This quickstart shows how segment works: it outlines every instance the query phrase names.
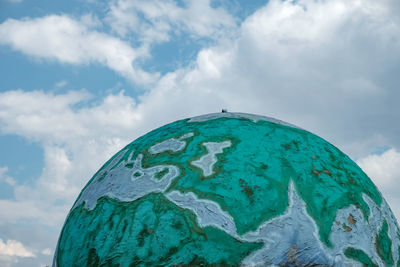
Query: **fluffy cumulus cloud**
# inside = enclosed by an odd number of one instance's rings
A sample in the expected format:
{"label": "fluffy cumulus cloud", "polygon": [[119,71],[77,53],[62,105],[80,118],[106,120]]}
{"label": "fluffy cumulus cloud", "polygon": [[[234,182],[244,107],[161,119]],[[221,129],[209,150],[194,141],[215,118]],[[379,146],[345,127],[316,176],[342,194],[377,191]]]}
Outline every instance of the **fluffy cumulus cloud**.
{"label": "fluffy cumulus cloud", "polygon": [[134,33],[143,42],[147,44],[155,42],[164,42],[170,40],[170,34],[184,32],[188,33],[193,37],[206,37],[217,38],[227,34],[235,28],[236,24],[235,20],[224,8],[212,8],[210,0],[193,0],[183,1],[184,5],[180,6],[174,1],[169,0],[167,1],[156,0],[152,1],[138,0],[115,0],[111,5],[106,19],[111,26],[113,30],[121,36],[125,36]]}
{"label": "fluffy cumulus cloud", "polygon": [[[15,200],[0,200],[0,217],[9,222],[30,218],[46,225],[60,226],[65,215],[79,191],[101,164],[130,141],[150,130],[171,121],[204,113],[215,112],[223,109],[268,115],[296,124],[329,140],[356,160],[374,181],[399,217],[400,200],[394,189],[399,187],[400,146],[398,116],[400,107],[397,103],[400,65],[400,4],[394,0],[375,1],[369,0],[340,0],[320,1],[310,0],[288,1],[272,0],[237,26],[235,20],[223,8],[212,8],[209,1],[185,1],[183,6],[171,1],[135,1],[119,0],[112,2],[105,21],[119,37],[112,37],[98,31],[81,20],[75,20],[65,15],[21,20],[8,20],[0,25],[0,42],[30,55],[72,64],[101,63],[127,76],[139,71],[132,66],[140,52],[121,39],[134,34],[140,38],[140,42],[149,44],[168,41],[175,31],[186,31],[197,38],[218,36],[212,46],[203,48],[189,67],[177,69],[160,77],[150,88],[135,99],[122,93],[108,95],[99,101],[93,101],[90,94],[80,91],[55,94],[38,91],[27,92],[18,90],[0,93],[0,128],[3,133],[20,135],[39,143],[44,147],[44,169],[34,185],[14,184]],[[394,147],[380,155],[370,155],[379,146]],[[3,167],[0,177],[5,177],[7,170]],[[47,250],[44,244],[38,252]],[[235,35],[228,34],[234,28]]]}
{"label": "fluffy cumulus cloud", "polygon": [[16,184],[15,179],[7,175],[8,167],[4,166],[5,167],[0,167],[0,182],[4,182],[12,186],[14,186]]}
{"label": "fluffy cumulus cloud", "polygon": [[0,264],[5,267],[11,266],[19,261],[20,258],[35,258],[36,256],[33,252],[26,248],[24,246],[22,243],[15,240],[11,240],[3,241],[0,237]]}
{"label": "fluffy cumulus cloud", "polygon": [[7,242],[4,242],[1,238],[0,241],[0,255],[14,256],[21,257],[35,257],[35,255],[30,251],[23,246],[23,244],[17,241],[13,240],[7,240]]}
{"label": "fluffy cumulus cloud", "polygon": [[[391,10],[391,6],[386,3],[375,4],[371,1],[272,1],[242,24],[242,37],[238,42],[238,60],[236,66],[245,73],[239,77],[247,76],[251,87],[258,87],[257,92],[264,97],[261,101],[283,115],[297,109],[297,114],[306,116],[307,121],[314,124],[311,128],[328,137],[337,136],[339,129],[346,129],[346,136],[358,137],[365,130],[372,136],[377,128],[380,132],[383,127],[392,128],[392,122],[387,119],[379,121],[379,117],[392,116],[384,106],[398,93],[392,82],[386,80],[383,73],[399,66],[398,62],[400,33],[398,24],[393,24],[397,17]],[[373,125],[367,121],[377,121],[379,125]],[[301,123],[302,119],[294,119]],[[256,85],[250,82],[256,80]]]}
{"label": "fluffy cumulus cloud", "polygon": [[358,165],[371,177],[374,182],[381,190],[383,194],[391,205],[391,207],[394,212],[396,217],[400,219],[400,197],[398,193],[398,189],[400,188],[400,152],[395,149],[390,149],[381,154],[377,154],[369,155],[357,161]]}
{"label": "fluffy cumulus cloud", "polygon": [[0,44],[5,44],[10,45],[13,49],[34,57],[58,61],[62,63],[75,64],[83,64],[100,63],[119,73],[125,77],[139,83],[148,83],[153,81],[157,78],[157,74],[151,74],[144,71],[135,65],[135,59],[148,55],[146,49],[140,48],[133,48],[127,43],[119,39],[95,30],[97,20],[90,16],[83,16],[80,20],[74,19],[66,15],[50,15],[33,19],[27,18],[20,20],[8,19],[0,25]]}
{"label": "fluffy cumulus cloud", "polygon": [[76,105],[86,103],[91,99],[91,95],[84,91],[72,91],[65,94],[60,94],[56,95],[39,91],[25,92],[21,90],[15,90],[1,93],[0,104],[0,119],[3,123],[2,131],[6,133],[16,133],[38,141],[42,141],[46,143],[59,143],[71,141],[71,137],[88,137],[99,135],[111,135],[119,133],[121,128],[125,131],[134,125],[141,117],[137,114],[132,112],[136,105],[135,100],[129,97],[125,97],[123,91],[115,95],[109,95],[99,102],[87,107],[75,108]]}
{"label": "fluffy cumulus cloud", "polygon": [[[19,202],[14,204],[15,208],[9,203],[5,203],[3,209],[5,217],[26,216],[34,216],[48,218],[32,207],[28,206],[30,211],[26,213],[16,208],[20,205],[35,205],[28,200],[36,199],[65,200],[75,196],[84,183],[99,165],[129,141],[132,135],[132,131],[141,120],[140,114],[135,111],[135,101],[122,93],[107,96],[100,102],[88,107],[75,108],[75,105],[87,101],[91,96],[84,92],[73,92],[57,95],[49,94],[39,91],[30,92],[16,91],[10,91],[0,94],[0,121],[3,133],[14,133],[28,138],[41,144],[44,148],[45,164],[42,175],[37,181],[37,191],[31,192],[31,188],[23,185],[15,185],[15,194]],[[7,204],[10,208],[10,212],[5,212]],[[0,205],[7,200],[1,200]],[[86,176],[86,180],[81,179]]]}
{"label": "fluffy cumulus cloud", "polygon": [[[236,23],[233,17],[225,10],[221,8],[213,8],[209,0],[195,1],[186,1],[184,7],[179,7],[175,1],[142,1],[118,0],[111,3],[104,24],[109,24],[112,30],[122,38],[133,33],[133,37],[126,40],[99,31],[103,23],[91,15],[85,15],[78,19],[67,15],[50,15],[38,18],[8,19],[0,25],[0,44],[8,45],[16,50],[39,59],[53,60],[70,64],[94,64],[99,63],[110,68],[133,82],[143,85],[151,84],[157,81],[159,74],[146,72],[140,66],[140,62],[145,58],[150,56],[149,49],[151,44],[168,41],[171,34],[183,32],[194,38],[204,37],[216,39],[227,34],[235,29]],[[135,46],[128,41],[133,38]]]}

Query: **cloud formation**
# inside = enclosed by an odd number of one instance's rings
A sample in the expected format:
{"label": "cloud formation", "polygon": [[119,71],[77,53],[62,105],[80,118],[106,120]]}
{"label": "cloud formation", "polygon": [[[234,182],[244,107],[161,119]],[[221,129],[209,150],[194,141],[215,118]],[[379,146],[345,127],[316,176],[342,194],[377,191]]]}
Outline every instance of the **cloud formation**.
{"label": "cloud formation", "polygon": [[[118,37],[100,32],[94,19],[87,18],[78,20],[65,15],[52,15],[35,19],[15,20],[9,19],[0,25],[0,42],[28,55],[70,64],[103,64],[127,77],[139,82],[154,81],[150,87],[134,99],[123,92],[107,95],[96,102],[86,91],[72,91],[60,94],[37,91],[16,90],[0,93],[0,128],[2,133],[19,135],[38,143],[44,148],[44,167],[41,175],[33,185],[14,183],[15,200],[0,200],[0,224],[15,223],[22,219],[36,220],[38,224],[59,227],[77,195],[94,172],[112,155],[129,142],[150,130],[172,121],[205,113],[218,112],[223,108],[275,117],[300,126],[330,141],[358,162],[383,193],[396,214],[400,219],[400,200],[395,189],[399,187],[400,146],[398,116],[400,112],[398,87],[400,68],[400,7],[399,1],[345,0],[318,1],[310,0],[288,1],[272,0],[237,26],[234,18],[221,8],[212,8],[209,1],[187,1],[183,6],[171,1],[134,1],[120,0],[112,2],[104,23],[108,23]],[[152,49],[141,50],[128,41],[133,36],[138,37],[140,45],[168,42],[177,31],[187,33],[195,38],[215,38],[213,45],[202,49],[189,67],[181,68],[154,79],[151,73],[141,76],[139,67],[134,64],[139,59],[146,60]],[[377,147],[386,146],[393,148],[379,155],[372,154]],[[0,180],[5,181],[7,166],[0,168]]]}
{"label": "cloud formation", "polygon": [[26,248],[25,248],[23,244],[15,240],[7,240],[7,242],[4,242],[0,237],[0,263],[5,265],[7,266],[11,266],[11,263],[16,263],[18,262],[18,258],[35,257],[37,256],[31,251]]}
{"label": "cloud formation", "polygon": [[[3,133],[17,134],[40,143],[44,147],[45,165],[42,175],[37,182],[38,190],[40,187],[40,193],[37,197],[41,199],[48,197],[65,200],[75,196],[84,183],[83,177],[89,178],[90,174],[103,162],[120,148],[129,141],[132,131],[141,119],[139,114],[135,110],[135,102],[132,98],[124,96],[123,92],[116,95],[109,95],[100,102],[90,107],[75,108],[75,105],[83,103],[89,99],[90,95],[82,91],[75,91],[64,94],[55,95],[39,91],[27,92],[18,90],[0,93],[0,121]],[[28,196],[32,197],[36,195],[26,187],[17,185],[15,193],[17,199],[24,199]]]}
{"label": "cloud formation", "polygon": [[4,182],[12,186],[14,186],[16,183],[14,179],[14,178],[11,177],[6,174],[8,170],[8,167],[6,166],[4,167],[0,167],[0,182]]}
{"label": "cloud formation", "polygon": [[10,46],[15,50],[40,59],[54,60],[62,63],[75,64],[87,64],[98,63],[108,67],[128,79],[138,83],[149,83],[154,81],[158,75],[145,72],[135,63],[136,59],[146,56],[148,52],[144,49],[140,48],[133,48],[127,43],[109,35],[98,31],[94,29],[96,22],[91,16],[84,16],[79,20],[74,19],[66,15],[50,15],[39,18],[27,18],[20,20],[8,19],[0,25],[0,44],[5,44]]}
{"label": "cloud formation", "polygon": [[[148,85],[157,81],[160,73],[152,73],[144,71],[140,66],[142,61],[149,57],[152,44],[169,41],[171,34],[187,33],[192,38],[206,38],[217,39],[228,34],[236,28],[236,21],[224,8],[212,8],[210,0],[192,1],[186,1],[185,6],[181,7],[174,1],[142,1],[118,0],[111,3],[103,25],[108,24],[119,37],[99,31],[104,22],[89,14],[77,19],[67,15],[50,15],[38,18],[8,19],[0,25],[0,44],[8,45],[15,50],[38,59],[42,59],[77,65],[101,64],[113,70],[131,81],[140,85]],[[126,40],[122,39],[128,35],[132,35]]]}
{"label": "cloud formation", "polygon": [[397,218],[400,218],[400,197],[398,193],[398,189],[400,188],[400,152],[393,148],[388,150],[381,154],[372,154],[358,160],[357,163],[368,175],[373,180],[376,185],[381,191],[391,205],[391,207]]}
{"label": "cloud formation", "polygon": [[184,1],[182,7],[175,1],[168,0],[164,1],[159,0],[149,1],[141,0],[137,1],[131,0],[114,0],[110,6],[110,10],[107,15],[106,20],[117,34],[124,37],[130,34],[135,34],[141,42],[148,44],[156,42],[162,42],[169,41],[172,34],[178,34],[184,31],[194,38],[207,37],[217,39],[235,29],[236,25],[235,19],[224,8],[212,8],[210,0],[194,0]]}

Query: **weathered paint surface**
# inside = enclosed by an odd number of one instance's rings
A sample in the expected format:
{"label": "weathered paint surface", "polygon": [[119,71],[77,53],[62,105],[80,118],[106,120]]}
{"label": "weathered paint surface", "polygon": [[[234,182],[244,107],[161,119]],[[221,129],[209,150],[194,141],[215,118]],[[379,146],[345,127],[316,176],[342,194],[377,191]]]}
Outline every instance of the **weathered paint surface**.
{"label": "weathered paint surface", "polygon": [[239,113],[216,113],[175,122],[155,130],[136,140],[119,152],[98,171],[82,191],[68,216],[60,238],[53,266],[81,266],[90,264],[127,266],[212,264],[261,266],[318,264],[324,266],[361,266],[366,265],[391,266],[400,261],[399,253],[400,247],[399,230],[394,216],[374,185],[355,163],[336,148],[317,136],[286,123],[266,117]]}
{"label": "weathered paint surface", "polygon": [[201,169],[203,174],[203,176],[207,177],[212,175],[213,173],[213,169],[214,165],[217,161],[216,153],[217,154],[223,153],[223,149],[231,146],[231,142],[228,140],[229,141],[219,142],[206,142],[202,144],[207,150],[207,154],[206,154],[202,156],[197,160],[192,161],[191,164]]}
{"label": "weathered paint surface", "polygon": [[157,154],[168,151],[171,151],[172,153],[180,151],[186,146],[186,142],[185,139],[193,136],[193,133],[188,133],[183,135],[179,138],[178,139],[174,138],[168,139],[162,142],[158,143],[154,145],[149,148],[149,152],[153,154]]}
{"label": "weathered paint surface", "polygon": [[261,247],[262,243],[254,243],[240,242],[224,232],[212,227],[199,227],[195,214],[187,210],[180,208],[169,201],[161,193],[151,193],[133,202],[121,202],[108,197],[103,197],[98,200],[96,207],[92,210],[87,210],[82,204],[74,209],[70,214],[68,219],[70,223],[66,224],[61,235],[67,234],[74,238],[61,238],[57,254],[58,266],[169,266],[173,264],[199,264],[203,263],[227,265],[237,265],[251,252]]}
{"label": "weathered paint surface", "polygon": [[348,247],[347,249],[346,247],[345,253],[344,251],[345,256],[351,259],[353,259],[359,262],[365,266],[377,266],[363,250],[352,248],[354,247]]}
{"label": "weathered paint surface", "polygon": [[[145,196],[150,193],[155,192],[163,192],[168,188],[172,180],[178,176],[180,172],[178,167],[171,165],[159,165],[147,168],[142,167],[143,154],[139,154],[134,160],[128,159],[121,161],[116,167],[109,170],[107,175],[101,179],[99,178],[95,180],[84,189],[73,208],[74,208],[84,202],[87,209],[93,209],[96,205],[97,200],[103,196],[107,196],[111,198],[126,202],[135,200]],[[162,178],[157,177],[157,173],[165,172],[166,168],[168,170]]]}

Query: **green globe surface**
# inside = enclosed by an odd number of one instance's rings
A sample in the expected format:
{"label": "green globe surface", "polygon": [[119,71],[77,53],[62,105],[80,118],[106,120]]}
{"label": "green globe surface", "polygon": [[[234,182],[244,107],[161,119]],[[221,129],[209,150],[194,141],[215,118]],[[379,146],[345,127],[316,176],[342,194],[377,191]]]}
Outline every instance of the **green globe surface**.
{"label": "green globe surface", "polygon": [[373,183],[353,161],[331,144],[305,130],[271,118],[241,113],[216,113],[178,121],[154,130],[132,142],[114,156],[98,171],[81,192],[67,218],[61,233],[52,266],[300,266],[398,266],[400,246],[399,230],[396,220],[387,204]]}

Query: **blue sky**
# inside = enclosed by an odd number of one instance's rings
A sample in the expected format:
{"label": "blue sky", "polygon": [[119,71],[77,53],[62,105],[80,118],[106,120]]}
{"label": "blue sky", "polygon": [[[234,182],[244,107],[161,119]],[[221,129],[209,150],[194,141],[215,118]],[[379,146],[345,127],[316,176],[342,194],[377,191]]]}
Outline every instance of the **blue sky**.
{"label": "blue sky", "polygon": [[370,0],[226,1],[121,0],[103,1],[88,0],[56,1],[0,0],[0,261],[0,266],[43,266],[50,264],[58,235],[67,213],[81,189],[100,166],[126,144],[152,129],[172,121],[205,113],[217,112],[223,109],[260,114],[284,120],[313,132],[333,143],[358,163],[374,181],[389,203],[396,215],[400,217],[400,198],[397,193],[400,185],[400,104],[399,79],[400,67],[400,3],[395,0],[376,1]]}

